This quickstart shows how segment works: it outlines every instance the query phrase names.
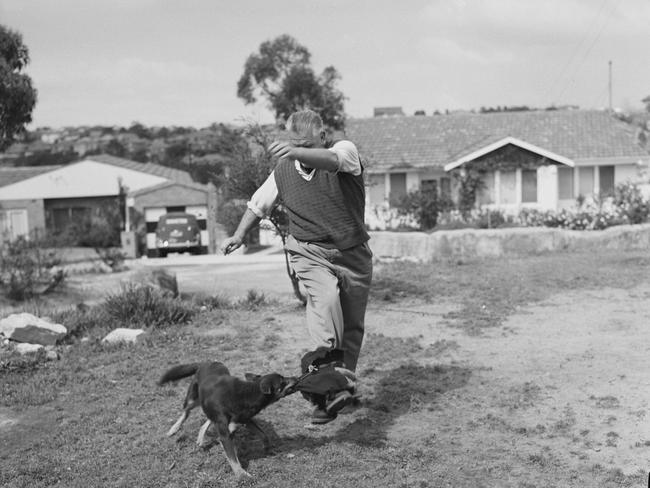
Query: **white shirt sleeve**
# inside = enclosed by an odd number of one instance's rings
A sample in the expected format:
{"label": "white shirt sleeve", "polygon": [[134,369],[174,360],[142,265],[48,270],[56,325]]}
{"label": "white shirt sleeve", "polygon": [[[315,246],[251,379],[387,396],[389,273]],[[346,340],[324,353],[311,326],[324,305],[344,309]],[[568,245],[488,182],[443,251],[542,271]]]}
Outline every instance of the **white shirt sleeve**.
{"label": "white shirt sleeve", "polygon": [[339,172],[351,173],[356,176],[361,174],[362,170],[358,151],[354,143],[346,140],[342,140],[335,143],[329,150],[337,156],[339,164]]}
{"label": "white shirt sleeve", "polygon": [[275,179],[274,172],[272,172],[262,185],[258,188],[251,198],[247,203],[247,207],[259,218],[265,218],[268,214],[276,201],[278,194],[277,185]]}

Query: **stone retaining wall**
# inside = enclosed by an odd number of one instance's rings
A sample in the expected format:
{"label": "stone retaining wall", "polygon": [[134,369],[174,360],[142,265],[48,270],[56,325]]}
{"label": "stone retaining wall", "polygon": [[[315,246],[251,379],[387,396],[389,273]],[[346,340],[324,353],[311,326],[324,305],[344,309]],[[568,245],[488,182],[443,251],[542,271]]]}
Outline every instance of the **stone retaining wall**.
{"label": "stone retaining wall", "polygon": [[518,256],[565,250],[580,250],[613,249],[627,250],[636,249],[650,249],[650,224],[616,226],[600,231],[575,231],[550,228],[466,229],[428,233],[416,232],[370,232],[371,238],[370,244],[376,259],[383,260],[401,259],[422,262],[430,262],[439,258],[460,258],[483,257]]}

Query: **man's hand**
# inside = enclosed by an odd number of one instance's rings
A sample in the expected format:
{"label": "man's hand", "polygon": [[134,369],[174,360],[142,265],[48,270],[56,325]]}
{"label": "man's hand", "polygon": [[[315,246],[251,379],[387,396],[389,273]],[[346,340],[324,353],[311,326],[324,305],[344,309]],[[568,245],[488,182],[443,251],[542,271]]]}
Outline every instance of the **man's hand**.
{"label": "man's hand", "polygon": [[235,236],[231,236],[222,242],[220,249],[221,252],[226,255],[229,254],[237,249],[242,246],[243,240]]}
{"label": "man's hand", "polygon": [[290,158],[290,155],[295,146],[287,142],[283,142],[275,141],[268,146],[268,149],[272,156],[280,158]]}

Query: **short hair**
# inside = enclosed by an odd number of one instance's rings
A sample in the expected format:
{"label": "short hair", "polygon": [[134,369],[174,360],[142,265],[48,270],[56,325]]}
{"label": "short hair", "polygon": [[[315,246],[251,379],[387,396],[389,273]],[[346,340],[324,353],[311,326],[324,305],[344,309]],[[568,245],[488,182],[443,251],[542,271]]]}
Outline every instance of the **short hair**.
{"label": "short hair", "polygon": [[302,111],[297,111],[291,114],[288,119],[286,125],[287,130],[302,135],[309,133],[310,134],[314,134],[314,130],[319,133],[323,130],[323,122],[321,117],[315,112],[311,110],[300,110]]}

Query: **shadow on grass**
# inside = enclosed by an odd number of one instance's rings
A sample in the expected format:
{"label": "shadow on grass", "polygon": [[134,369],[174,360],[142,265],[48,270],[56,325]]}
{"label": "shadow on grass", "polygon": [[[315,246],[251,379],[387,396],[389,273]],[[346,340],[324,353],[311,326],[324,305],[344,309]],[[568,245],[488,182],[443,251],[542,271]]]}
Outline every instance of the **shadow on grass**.
{"label": "shadow on grass", "polygon": [[387,439],[387,433],[397,418],[409,413],[428,408],[435,403],[438,397],[448,391],[463,387],[467,382],[471,373],[469,369],[447,365],[423,366],[415,364],[401,366],[390,371],[379,379],[376,395],[361,404],[368,409],[368,415],[357,420],[339,431],[335,436],[335,440],[375,447],[382,447]]}
{"label": "shadow on grass", "polygon": [[388,371],[375,371],[370,374],[379,376],[375,395],[362,401],[361,407],[366,409],[367,413],[339,430],[331,436],[315,437],[307,434],[289,437],[281,437],[281,452],[291,452],[297,450],[315,448],[334,442],[354,443],[368,447],[384,447],[390,428],[398,418],[409,413],[428,408],[437,401],[438,397],[446,392],[466,385],[471,373],[469,369],[446,365],[424,366],[409,363]]}

